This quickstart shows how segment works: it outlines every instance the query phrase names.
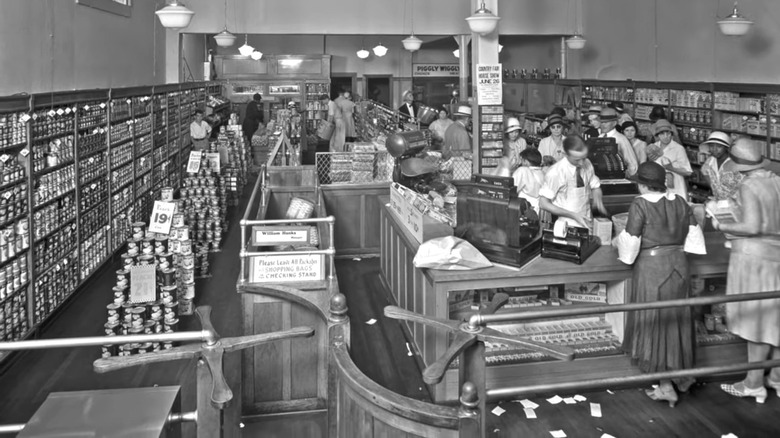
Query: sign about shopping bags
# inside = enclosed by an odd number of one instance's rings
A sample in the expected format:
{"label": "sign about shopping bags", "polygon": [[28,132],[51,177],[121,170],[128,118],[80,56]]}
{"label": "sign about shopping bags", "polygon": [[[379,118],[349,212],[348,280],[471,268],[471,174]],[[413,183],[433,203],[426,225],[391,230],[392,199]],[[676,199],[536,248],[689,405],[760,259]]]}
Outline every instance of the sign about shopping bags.
{"label": "sign about shopping bags", "polygon": [[320,281],[324,279],[325,273],[325,255],[319,254],[274,255],[270,253],[267,255],[251,257],[250,274],[250,282],[255,283],[284,283],[299,282]]}

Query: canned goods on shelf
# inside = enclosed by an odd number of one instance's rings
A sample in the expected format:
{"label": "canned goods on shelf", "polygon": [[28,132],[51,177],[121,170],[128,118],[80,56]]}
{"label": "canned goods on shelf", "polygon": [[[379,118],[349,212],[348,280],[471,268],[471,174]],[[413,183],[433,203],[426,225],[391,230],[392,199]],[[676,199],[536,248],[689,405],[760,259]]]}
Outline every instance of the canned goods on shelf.
{"label": "canned goods on shelf", "polygon": [[183,299],[179,300],[179,313],[182,315],[192,315],[193,311],[193,303],[192,299]]}
{"label": "canned goods on shelf", "polygon": [[174,197],[174,189],[171,187],[162,187],[160,197],[162,201],[172,201]]}

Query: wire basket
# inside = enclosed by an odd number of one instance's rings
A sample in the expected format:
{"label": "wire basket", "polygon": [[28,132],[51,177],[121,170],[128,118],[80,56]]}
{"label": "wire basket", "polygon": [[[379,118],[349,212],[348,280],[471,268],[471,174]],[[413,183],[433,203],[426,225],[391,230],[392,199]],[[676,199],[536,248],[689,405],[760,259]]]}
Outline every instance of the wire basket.
{"label": "wire basket", "polygon": [[341,184],[360,184],[378,182],[391,182],[394,162],[392,157],[388,153],[384,152],[331,152],[315,153],[315,163],[320,185]]}

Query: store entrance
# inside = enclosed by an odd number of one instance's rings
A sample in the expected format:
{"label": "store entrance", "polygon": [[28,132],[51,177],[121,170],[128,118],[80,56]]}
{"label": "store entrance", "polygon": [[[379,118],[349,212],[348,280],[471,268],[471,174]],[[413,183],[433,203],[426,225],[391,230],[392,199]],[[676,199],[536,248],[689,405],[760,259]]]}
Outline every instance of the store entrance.
{"label": "store entrance", "polygon": [[354,86],[355,88],[356,74],[331,74],[331,85],[330,89],[331,99],[337,98],[342,91],[351,91],[355,93]]}
{"label": "store entrance", "polygon": [[392,75],[365,75],[366,83],[366,98],[376,101],[385,105],[391,107],[392,86],[391,88]]}

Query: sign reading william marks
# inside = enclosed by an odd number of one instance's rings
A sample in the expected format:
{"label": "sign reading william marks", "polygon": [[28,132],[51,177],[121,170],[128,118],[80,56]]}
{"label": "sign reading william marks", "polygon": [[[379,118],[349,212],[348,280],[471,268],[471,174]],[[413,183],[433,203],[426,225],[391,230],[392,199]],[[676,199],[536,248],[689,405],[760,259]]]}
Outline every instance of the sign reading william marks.
{"label": "sign reading william marks", "polygon": [[459,77],[460,72],[458,64],[413,64],[412,77]]}

